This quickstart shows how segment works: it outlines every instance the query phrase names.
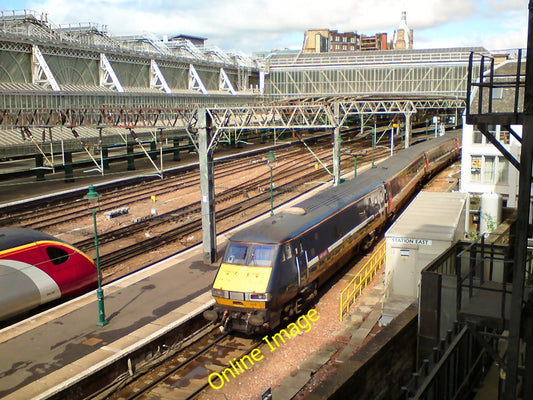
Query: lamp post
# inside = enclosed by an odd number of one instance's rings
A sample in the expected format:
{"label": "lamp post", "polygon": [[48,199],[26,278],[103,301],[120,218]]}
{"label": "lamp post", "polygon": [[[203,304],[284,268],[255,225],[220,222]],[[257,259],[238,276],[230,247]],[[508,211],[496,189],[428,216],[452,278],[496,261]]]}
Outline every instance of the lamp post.
{"label": "lamp post", "polygon": [[95,187],[91,185],[88,192],[84,198],[87,202],[88,211],[92,213],[93,218],[93,222],[95,243],[96,261],[97,271],[97,283],[98,281],[97,293],[98,307],[99,319],[96,326],[104,326],[108,324],[108,322],[105,318],[103,291],[101,287],[101,276],[99,255],[98,240],[97,229],[96,214],[99,210],[99,203],[101,196],[96,192]]}
{"label": "lamp post", "polygon": [[273,164],[276,160],[273,151],[269,151],[268,155],[267,156],[267,162],[270,169],[270,215],[272,216],[274,215],[273,208]]}

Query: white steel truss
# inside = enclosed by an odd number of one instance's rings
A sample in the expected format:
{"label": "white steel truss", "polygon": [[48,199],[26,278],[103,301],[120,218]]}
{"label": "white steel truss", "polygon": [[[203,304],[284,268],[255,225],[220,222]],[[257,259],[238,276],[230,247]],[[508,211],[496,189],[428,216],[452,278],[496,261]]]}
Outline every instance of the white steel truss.
{"label": "white steel truss", "polygon": [[[365,99],[332,97],[315,101],[303,101],[284,104],[276,103],[243,106],[239,105],[232,105],[216,107],[195,105],[176,107],[169,106],[151,107],[118,106],[114,107],[96,107],[77,109],[73,107],[66,110],[56,108],[33,110],[35,109],[5,109],[0,115],[0,125],[11,125],[15,122],[16,127],[33,126],[43,126],[52,124],[68,126],[95,126],[169,128],[195,128],[196,124],[194,116],[199,108],[204,108],[210,114],[213,128],[219,131],[230,131],[252,129],[322,129],[333,128],[344,123],[348,115],[411,114],[423,109],[464,109],[464,99]],[[334,123],[332,105],[339,103],[339,123]]]}
{"label": "white steel truss", "polygon": [[37,45],[32,45],[32,83],[40,85],[44,87],[50,86],[53,91],[60,91],[61,89],[39,48]]}
{"label": "white steel truss", "polygon": [[100,86],[106,87],[115,90],[120,93],[125,92],[111,64],[104,53],[100,53]]}
{"label": "white steel truss", "polygon": [[208,94],[207,90],[196,69],[193,64],[189,64],[189,90],[197,90],[201,92],[202,94],[206,95]]}
{"label": "white steel truss", "polygon": [[156,61],[152,59],[151,62],[150,87],[158,89],[163,91],[168,94],[171,94],[172,92],[169,86]]}
{"label": "white steel truss", "polygon": [[229,91],[232,95],[236,95],[236,93],[231,81],[223,68],[220,68],[219,81],[219,90],[224,91]]}

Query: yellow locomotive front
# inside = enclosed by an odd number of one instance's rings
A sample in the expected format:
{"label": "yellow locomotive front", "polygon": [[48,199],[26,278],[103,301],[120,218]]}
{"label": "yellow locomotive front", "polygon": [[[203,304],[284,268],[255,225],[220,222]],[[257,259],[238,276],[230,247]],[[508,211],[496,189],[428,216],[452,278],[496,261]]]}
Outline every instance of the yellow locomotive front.
{"label": "yellow locomotive front", "polygon": [[271,278],[277,254],[277,246],[271,245],[237,242],[231,242],[228,246],[212,287],[212,294],[216,302],[215,308],[204,312],[204,318],[213,321],[220,321],[225,330],[235,330],[250,333],[258,332],[268,329],[269,313],[269,305],[272,299],[272,285]]}

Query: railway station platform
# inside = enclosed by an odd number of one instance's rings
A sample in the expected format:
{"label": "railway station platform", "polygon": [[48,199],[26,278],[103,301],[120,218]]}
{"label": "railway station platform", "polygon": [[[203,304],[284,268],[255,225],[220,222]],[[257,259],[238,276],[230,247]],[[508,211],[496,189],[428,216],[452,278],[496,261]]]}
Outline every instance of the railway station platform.
{"label": "railway station platform", "polygon": [[[92,291],[80,297],[24,321],[0,330],[0,399],[38,399],[65,398],[63,391],[116,362],[126,363],[129,356],[134,357],[137,350],[198,316],[213,303],[209,290],[217,269],[217,265],[206,265],[203,261],[202,245],[201,244],[128,276],[104,286],[104,297],[105,313],[109,323],[103,327],[97,326],[98,312],[96,293]],[[217,236],[217,246],[220,257],[231,231]],[[280,207],[289,207],[299,198]]]}
{"label": "railway station platform", "polygon": [[[70,387],[92,376],[97,376],[114,363],[128,364],[128,358],[135,358],[140,348],[150,346],[154,341],[201,315],[213,303],[209,291],[217,269],[216,265],[207,265],[203,263],[202,245],[190,249],[128,276],[104,286],[105,313],[109,323],[103,327],[97,326],[98,308],[96,295],[94,291],[0,331],[0,399],[47,399],[64,398]],[[54,187],[34,189],[28,181],[28,193],[20,193],[26,197],[50,194]],[[223,252],[227,238],[233,233],[228,232],[217,236],[219,257]],[[17,201],[17,193],[11,193],[11,202]],[[102,183],[109,181],[109,177],[98,177]],[[299,198],[281,207],[289,207]],[[88,184],[84,181],[80,186],[86,188]],[[310,195],[322,187],[308,193]]]}
{"label": "railway station platform", "polygon": [[60,393],[70,386],[103,369],[108,365],[134,354],[141,347],[201,314],[213,301],[209,292],[217,267],[203,264],[201,245],[196,247],[104,287],[104,303],[108,325],[101,327],[96,325],[98,318],[97,298],[94,291],[67,303],[0,331],[0,399],[40,399],[65,397]]}
{"label": "railway station platform", "polygon": [[[133,358],[138,350],[202,314],[213,302],[209,291],[217,269],[217,265],[206,265],[203,261],[202,244],[192,248],[135,273],[104,286],[104,301],[106,318],[110,322],[103,327],[97,326],[98,308],[96,295],[94,291],[0,331],[0,398],[8,400],[23,399],[48,399],[63,398],[69,387],[98,373],[112,364],[118,362],[127,363],[127,357]],[[223,253],[227,239],[233,232],[229,231],[216,237],[219,256]],[[279,207],[290,207],[294,202],[301,201],[301,197]],[[323,189],[324,185],[309,192],[304,197]],[[240,229],[257,220],[253,220],[235,229]],[[266,213],[260,219],[270,215]]]}

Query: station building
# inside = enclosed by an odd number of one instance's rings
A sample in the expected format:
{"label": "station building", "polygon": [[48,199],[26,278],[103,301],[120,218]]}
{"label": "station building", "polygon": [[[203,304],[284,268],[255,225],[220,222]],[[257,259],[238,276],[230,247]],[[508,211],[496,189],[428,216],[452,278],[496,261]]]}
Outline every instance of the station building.
{"label": "station building", "polygon": [[[467,125],[464,116],[463,126],[460,191],[470,193],[470,210],[471,216],[474,221],[479,217],[474,216],[478,211],[483,212],[481,209],[483,197],[489,195],[498,195],[502,207],[517,208],[519,171],[508,160],[499,149],[484,136],[477,126]],[[487,124],[487,130],[508,153],[518,160],[520,156],[522,125],[516,125],[506,126]],[[492,98],[493,110],[506,112],[515,100],[515,91],[511,88],[499,87],[492,90]],[[511,55],[509,59],[495,66],[494,71],[495,79],[503,82],[516,74],[517,66],[516,55]],[[477,102],[478,94],[473,92],[472,97],[473,101]],[[488,100],[489,93],[483,93],[485,104]],[[477,107],[477,104],[471,104],[471,107]]]}

